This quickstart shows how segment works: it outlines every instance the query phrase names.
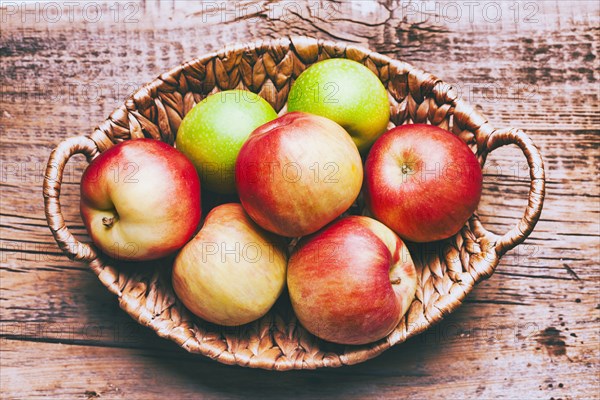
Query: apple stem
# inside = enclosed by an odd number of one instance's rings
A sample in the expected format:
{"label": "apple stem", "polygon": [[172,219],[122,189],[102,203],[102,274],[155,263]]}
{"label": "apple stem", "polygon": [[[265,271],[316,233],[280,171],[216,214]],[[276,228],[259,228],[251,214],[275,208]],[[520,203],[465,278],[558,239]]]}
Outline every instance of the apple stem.
{"label": "apple stem", "polygon": [[113,225],[114,221],[114,217],[103,217],[102,220],[103,225],[108,228],[109,228]]}
{"label": "apple stem", "polygon": [[391,284],[394,285],[400,284],[401,282],[401,278],[397,278],[393,280],[391,280]]}

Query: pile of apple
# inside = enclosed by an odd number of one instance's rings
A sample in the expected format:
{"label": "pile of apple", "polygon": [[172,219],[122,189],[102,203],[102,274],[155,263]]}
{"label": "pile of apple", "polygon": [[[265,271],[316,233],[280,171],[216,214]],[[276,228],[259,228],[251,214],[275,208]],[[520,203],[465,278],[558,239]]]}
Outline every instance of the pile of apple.
{"label": "pile of apple", "polygon": [[[482,174],[478,161],[466,144],[450,132],[430,125],[404,125],[388,130],[390,111],[387,91],[375,74],[358,62],[335,58],[312,65],[300,75],[290,90],[286,113],[280,116],[263,98],[248,91],[234,90],[214,93],[198,104],[186,115],[178,129],[175,148],[154,139],[127,140],[102,153],[87,167],[81,182],[81,215],[92,240],[103,253],[117,260],[142,261],[175,255],[172,276],[174,292],[191,312],[208,322],[230,326],[246,324],[266,314],[286,287],[296,316],[306,329],[322,339],[343,344],[362,344],[382,339],[396,327],[414,299],[417,283],[416,269],[404,240],[415,242],[437,241],[457,234],[475,210],[481,194]],[[209,211],[201,225],[201,185],[204,193],[228,194],[236,201],[217,205]],[[364,200],[366,207],[352,207]]]}

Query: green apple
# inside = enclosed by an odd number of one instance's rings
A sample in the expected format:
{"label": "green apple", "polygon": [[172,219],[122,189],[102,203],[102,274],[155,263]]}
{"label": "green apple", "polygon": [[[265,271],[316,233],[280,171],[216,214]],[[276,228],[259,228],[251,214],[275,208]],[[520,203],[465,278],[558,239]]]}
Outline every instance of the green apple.
{"label": "green apple", "polygon": [[234,174],[236,158],[242,145],[254,129],[276,118],[277,114],[270,104],[259,96],[251,92],[243,90],[230,90],[216,93],[209,96],[195,106],[184,118],[178,130],[176,140],[176,148],[191,160],[199,174],[202,188],[221,193],[236,193]]}
{"label": "green apple", "polygon": [[291,89],[288,98],[288,111],[302,111],[326,117],[338,123],[349,132],[361,153],[365,153],[368,149],[381,134],[386,131],[390,116],[390,108],[387,92],[382,83],[376,75],[366,67],[358,62],[346,59],[329,59],[314,64],[300,74]]}

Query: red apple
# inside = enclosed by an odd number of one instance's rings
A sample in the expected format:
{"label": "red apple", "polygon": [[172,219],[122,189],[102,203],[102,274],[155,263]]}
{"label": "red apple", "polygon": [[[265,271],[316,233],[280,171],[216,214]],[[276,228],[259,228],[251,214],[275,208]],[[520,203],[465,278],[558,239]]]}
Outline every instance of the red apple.
{"label": "red apple", "polygon": [[188,309],[198,316],[210,322],[223,325],[232,326],[248,323],[261,317],[270,310],[285,286],[287,259],[286,247],[284,241],[258,227],[248,216],[239,203],[228,203],[216,207],[209,212],[201,230],[178,254],[173,267],[173,285],[175,292]]}
{"label": "red apple", "polygon": [[365,165],[365,174],[366,202],[374,217],[388,226],[404,239],[416,242],[426,242],[444,239],[456,234],[464,225],[475,210],[480,199],[482,186],[482,173],[478,160],[468,146],[460,138],[445,130],[434,126],[422,124],[396,126],[378,139],[371,149]]}
{"label": "red apple", "polygon": [[182,247],[192,236],[200,220],[200,182],[193,164],[183,155],[168,144],[153,139],[136,139],[122,142],[100,154],[87,168],[82,176],[80,209],[83,221],[93,241],[101,251],[116,259],[132,261],[150,260],[163,257]]}
{"label": "red apple", "polygon": [[320,231],[300,241],[289,261],[287,282],[292,306],[301,324],[314,335],[329,341],[344,344],[363,344],[378,340],[386,336],[396,327],[414,299],[417,283],[416,270],[407,248],[400,238],[386,226],[371,218],[362,216],[350,216],[337,221]]}
{"label": "red apple", "polygon": [[241,148],[236,163],[236,184],[241,203],[254,221],[267,230],[288,237],[303,236],[314,232],[333,220],[349,208],[357,197],[362,184],[363,172],[360,155],[352,139],[340,125],[326,118],[301,112],[292,112],[284,115],[257,128]]}

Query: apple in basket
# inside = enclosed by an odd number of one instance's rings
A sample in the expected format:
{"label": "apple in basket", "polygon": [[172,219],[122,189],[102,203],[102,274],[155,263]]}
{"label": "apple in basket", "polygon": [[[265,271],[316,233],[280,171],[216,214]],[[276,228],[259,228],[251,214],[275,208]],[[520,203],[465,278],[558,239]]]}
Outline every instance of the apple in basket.
{"label": "apple in basket", "polygon": [[482,172],[478,160],[470,149],[460,138],[445,130],[434,126],[422,124],[412,124],[399,126],[387,132],[378,139],[371,149],[365,165],[365,174],[366,202],[374,217],[388,226],[404,239],[417,242],[435,241],[450,237],[460,230],[475,210],[480,199],[482,187]]}
{"label": "apple in basket", "polygon": [[174,264],[172,276],[173,287],[178,297],[190,311],[209,322],[229,326],[241,325],[257,319],[267,313],[281,293],[285,284],[287,257],[285,243],[282,239],[265,231],[253,222],[238,203],[228,203],[213,208],[207,216],[203,226],[199,232],[179,253]]}
{"label": "apple in basket", "polygon": [[342,126],[350,134],[361,153],[365,153],[373,143],[387,128],[390,115],[390,106],[386,89],[377,76],[371,70],[360,63],[352,60],[339,58],[320,61],[302,72],[291,88],[288,98],[288,111],[300,111],[314,114],[329,118]]}
{"label": "apple in basket", "polygon": [[226,194],[235,192],[234,170],[236,158],[241,147],[253,130],[263,124],[276,118],[277,114],[268,102],[259,96],[249,91],[241,90],[228,90],[210,95],[192,108],[184,118],[177,132],[176,145],[177,149],[187,156],[197,168],[204,189]]}
{"label": "apple in basket", "polygon": [[105,151],[92,161],[83,174],[80,187],[81,193],[80,210],[83,221],[93,241],[102,252],[116,259],[130,261],[140,261],[161,258],[182,247],[193,236],[201,217],[200,182],[193,164],[182,154],[168,144],[152,139],[137,139],[125,141]]}
{"label": "apple in basket", "polygon": [[359,152],[347,132],[338,124],[326,118],[306,113],[293,112],[284,115],[256,129],[242,147],[237,158],[235,175],[238,194],[243,206],[253,220],[263,228],[283,236],[292,237],[303,236],[314,232],[333,220],[349,208],[358,196],[363,181],[363,169]]}
{"label": "apple in basket", "polygon": [[406,246],[396,234],[380,222],[366,216],[349,216],[333,223],[316,233],[301,240],[290,257],[287,280],[290,298],[296,315],[303,326],[314,335],[332,342],[352,345],[369,343],[385,337],[396,327],[414,299],[417,284],[416,269]]}

